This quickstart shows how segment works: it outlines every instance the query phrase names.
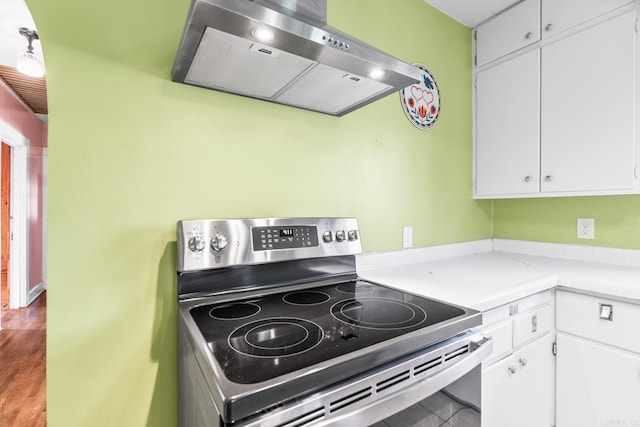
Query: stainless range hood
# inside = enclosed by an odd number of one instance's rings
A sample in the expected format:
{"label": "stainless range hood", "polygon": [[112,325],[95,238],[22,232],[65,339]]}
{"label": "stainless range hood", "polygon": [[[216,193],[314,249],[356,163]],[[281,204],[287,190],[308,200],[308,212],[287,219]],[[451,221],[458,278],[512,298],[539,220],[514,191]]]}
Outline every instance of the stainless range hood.
{"label": "stainless range hood", "polygon": [[341,116],[419,81],[420,70],[348,35],[326,25],[326,0],[285,0],[277,3],[267,0],[192,0],[187,20],[172,72],[173,81],[237,94],[337,116]]}

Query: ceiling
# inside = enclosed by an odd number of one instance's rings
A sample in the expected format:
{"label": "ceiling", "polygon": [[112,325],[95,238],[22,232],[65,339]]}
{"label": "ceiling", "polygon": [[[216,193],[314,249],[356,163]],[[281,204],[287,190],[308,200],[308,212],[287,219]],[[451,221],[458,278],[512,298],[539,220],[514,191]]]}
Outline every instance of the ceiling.
{"label": "ceiling", "polygon": [[[27,39],[18,33],[18,28],[25,27],[32,29],[36,28],[28,8],[23,0],[0,0],[0,78],[5,81],[24,102],[42,121],[46,122],[48,113],[46,89],[46,77],[34,78],[23,75],[15,69],[17,53],[27,49]],[[33,45],[35,54],[43,56],[40,41],[34,41]]]}
{"label": "ceiling", "polygon": [[[22,75],[15,69],[17,53],[26,49],[27,45],[26,39],[18,33],[18,28],[25,27],[32,29],[36,28],[28,8],[24,0],[0,0],[0,79],[5,81],[24,102],[42,121],[46,122],[48,113],[46,87],[46,76],[42,78],[33,78]],[[473,27],[522,0],[425,0],[425,1],[457,21],[469,27]],[[34,50],[38,55],[43,56],[40,41],[34,41]]]}
{"label": "ceiling", "polygon": [[430,4],[455,20],[469,27],[474,27],[522,0],[425,0]]}

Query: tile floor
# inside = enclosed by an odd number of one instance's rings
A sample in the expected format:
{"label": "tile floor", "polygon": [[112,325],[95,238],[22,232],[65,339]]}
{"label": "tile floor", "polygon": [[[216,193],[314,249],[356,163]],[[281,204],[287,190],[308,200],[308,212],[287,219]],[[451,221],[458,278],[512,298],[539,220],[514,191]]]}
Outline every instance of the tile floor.
{"label": "tile floor", "polygon": [[441,391],[418,403],[371,426],[372,427],[480,427],[481,423],[480,413],[471,407],[462,404],[452,399]]}

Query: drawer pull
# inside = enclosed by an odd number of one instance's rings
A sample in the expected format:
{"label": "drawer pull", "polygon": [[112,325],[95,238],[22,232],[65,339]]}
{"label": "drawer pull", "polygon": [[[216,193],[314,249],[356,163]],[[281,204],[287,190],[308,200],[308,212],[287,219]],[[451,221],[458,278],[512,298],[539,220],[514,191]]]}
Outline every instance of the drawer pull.
{"label": "drawer pull", "polygon": [[527,360],[525,358],[521,357],[519,360],[520,365],[523,367],[525,367],[527,363]]}
{"label": "drawer pull", "polygon": [[612,321],[613,313],[613,308],[611,304],[604,304],[600,303],[600,313],[599,318],[605,320]]}
{"label": "drawer pull", "polygon": [[538,332],[537,331],[538,328],[537,315],[533,315],[532,318],[532,333]]}
{"label": "drawer pull", "polygon": [[515,365],[510,365],[508,369],[511,374],[515,374],[517,371],[517,369]]}

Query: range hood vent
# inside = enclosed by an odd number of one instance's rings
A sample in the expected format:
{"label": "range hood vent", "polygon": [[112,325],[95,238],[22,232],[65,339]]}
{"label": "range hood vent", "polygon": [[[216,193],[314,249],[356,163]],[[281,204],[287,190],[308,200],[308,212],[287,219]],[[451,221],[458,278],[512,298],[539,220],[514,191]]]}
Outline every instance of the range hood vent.
{"label": "range hood vent", "polygon": [[[293,0],[276,3],[269,0],[193,0],[172,72],[174,81],[260,99],[337,116],[341,116],[419,81],[420,70],[352,37],[326,25],[326,0]],[[261,39],[261,32],[269,36],[271,40]]]}

